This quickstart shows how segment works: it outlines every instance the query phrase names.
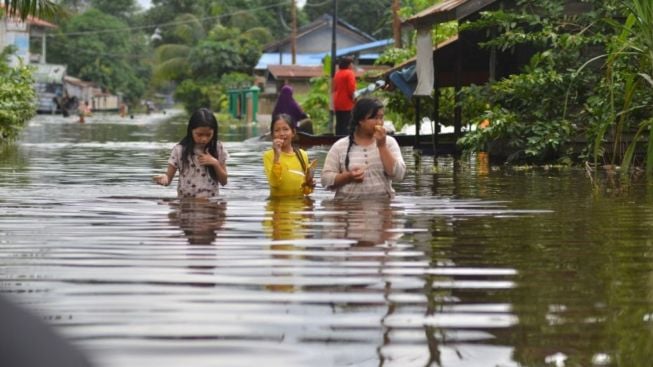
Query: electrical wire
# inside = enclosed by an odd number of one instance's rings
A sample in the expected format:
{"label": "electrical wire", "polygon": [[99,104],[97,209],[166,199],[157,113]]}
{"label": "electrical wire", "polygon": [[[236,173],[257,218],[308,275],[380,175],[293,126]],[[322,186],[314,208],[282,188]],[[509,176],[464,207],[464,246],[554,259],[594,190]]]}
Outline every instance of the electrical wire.
{"label": "electrical wire", "polygon": [[240,10],[229,13],[183,21],[173,21],[164,23],[147,25],[132,27],[115,28],[99,30],[58,33],[49,33],[45,36],[54,37],[63,35],[68,36],[76,36],[96,34],[109,33],[119,31],[129,31],[147,29],[159,28],[183,24],[194,23],[198,21],[202,22],[210,20],[215,20],[239,14],[245,12],[255,12],[290,4],[290,1],[286,0],[280,2],[246,10]]}

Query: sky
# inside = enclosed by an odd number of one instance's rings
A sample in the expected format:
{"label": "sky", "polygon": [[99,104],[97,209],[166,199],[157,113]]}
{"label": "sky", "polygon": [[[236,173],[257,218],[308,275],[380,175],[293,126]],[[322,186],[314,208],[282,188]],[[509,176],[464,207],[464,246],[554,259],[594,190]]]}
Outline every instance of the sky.
{"label": "sky", "polygon": [[148,9],[151,5],[151,4],[150,0],[137,0],[138,4],[144,9]]}
{"label": "sky", "polygon": [[[138,0],[138,2],[143,9],[148,9],[151,5],[151,1],[149,0]],[[306,1],[307,0],[297,0],[297,6],[301,9],[304,5]]]}

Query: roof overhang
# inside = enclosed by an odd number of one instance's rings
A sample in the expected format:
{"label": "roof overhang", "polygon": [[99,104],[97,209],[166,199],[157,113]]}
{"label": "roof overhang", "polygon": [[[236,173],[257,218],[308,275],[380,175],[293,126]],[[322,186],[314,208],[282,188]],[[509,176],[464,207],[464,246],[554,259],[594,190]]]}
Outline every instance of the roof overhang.
{"label": "roof overhang", "polygon": [[496,2],[498,0],[449,0],[432,6],[418,13],[404,21],[403,24],[409,24],[416,28],[432,27],[436,24],[442,23],[455,20],[460,20],[478,11],[487,6]]}

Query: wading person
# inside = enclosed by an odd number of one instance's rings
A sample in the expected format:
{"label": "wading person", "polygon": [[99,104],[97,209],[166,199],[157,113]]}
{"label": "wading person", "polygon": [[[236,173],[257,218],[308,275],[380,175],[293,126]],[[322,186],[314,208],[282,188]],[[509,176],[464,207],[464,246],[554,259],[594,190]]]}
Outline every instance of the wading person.
{"label": "wading person", "polygon": [[226,165],[228,154],[222,143],[218,139],[218,123],[213,113],[209,109],[201,108],[191,115],[188,123],[186,136],[177,144],[173,148],[168,163],[167,172],[162,175],[154,176],[153,180],[160,185],[167,186],[171,183],[177,171],[179,171],[177,193],[180,198],[186,197],[207,198],[218,196],[219,190],[219,185],[226,185],[228,176]]}
{"label": "wading person", "polygon": [[296,127],[289,115],[285,114],[280,114],[271,122],[270,131],[272,138],[272,149],[267,150],[263,155],[264,170],[267,177],[270,189],[270,197],[300,197],[311,194],[314,188],[314,181],[313,176],[315,161],[309,162],[307,151],[294,147],[292,143],[296,135]]}
{"label": "wading person", "polygon": [[327,155],[321,174],[321,183],[326,189],[336,191],[335,197],[351,199],[369,197],[383,197],[390,198],[394,196],[392,181],[404,179],[406,168],[398,143],[393,137],[386,135],[386,131],[383,126],[384,106],[379,100],[372,98],[363,98],[357,101],[352,111],[349,136],[340,139],[332,146]]}

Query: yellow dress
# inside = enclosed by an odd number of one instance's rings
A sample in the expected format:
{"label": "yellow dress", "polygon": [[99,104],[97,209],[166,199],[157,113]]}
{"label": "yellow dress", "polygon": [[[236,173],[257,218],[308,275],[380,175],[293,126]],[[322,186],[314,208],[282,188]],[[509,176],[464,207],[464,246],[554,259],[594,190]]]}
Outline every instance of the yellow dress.
{"label": "yellow dress", "polygon": [[[294,152],[291,153],[281,152],[278,164],[274,164],[274,151],[271,149],[264,153],[263,158],[265,171],[270,188],[270,197],[283,197],[292,196],[299,197],[310,194],[313,188],[304,188],[303,185],[306,175],[299,160]],[[307,167],[309,166],[308,154],[303,149],[298,150],[302,156]]]}

